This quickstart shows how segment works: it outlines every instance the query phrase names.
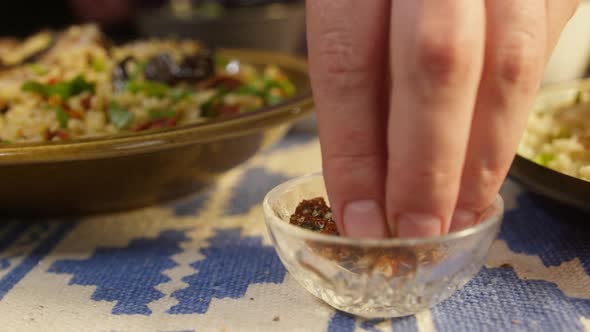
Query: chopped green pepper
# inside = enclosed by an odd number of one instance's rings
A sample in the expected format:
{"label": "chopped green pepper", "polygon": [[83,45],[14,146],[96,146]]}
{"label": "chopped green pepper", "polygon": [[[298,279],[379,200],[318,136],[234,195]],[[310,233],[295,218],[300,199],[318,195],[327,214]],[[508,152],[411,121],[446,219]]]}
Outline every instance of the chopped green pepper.
{"label": "chopped green pepper", "polygon": [[546,153],[540,153],[542,154],[538,154],[533,160],[534,162],[543,166],[547,166],[555,157],[555,155],[554,154]]}
{"label": "chopped green pepper", "polygon": [[192,94],[192,92],[187,90],[176,88],[171,91],[170,96],[172,100],[173,103],[177,103],[191,96]]}
{"label": "chopped green pepper", "polygon": [[69,115],[62,107],[58,106],[56,106],[55,109],[56,117],[59,123],[61,128],[67,128],[70,116]]}
{"label": "chopped green pepper", "polygon": [[232,92],[236,94],[249,95],[254,95],[258,96],[263,97],[265,96],[265,92],[251,85],[242,85]]}
{"label": "chopped green pepper", "polygon": [[290,82],[285,80],[267,80],[265,83],[265,90],[267,91],[272,89],[273,88],[278,88],[283,91],[285,95],[290,96],[294,94],[296,90],[295,86]]}
{"label": "chopped green pepper", "polygon": [[140,75],[144,70],[146,66],[147,62],[146,61],[142,61],[140,62],[136,62],[132,72],[130,76],[130,79],[133,81],[138,79]]}
{"label": "chopped green pepper", "polygon": [[98,72],[102,72],[104,71],[106,66],[104,61],[102,59],[98,58],[94,58],[91,65],[94,71]]}
{"label": "chopped green pepper", "polygon": [[27,66],[36,74],[42,76],[48,73],[49,70],[45,67],[37,63],[32,63]]}
{"label": "chopped green pepper", "polygon": [[285,99],[281,96],[276,94],[271,93],[267,93],[265,97],[265,101],[267,105],[272,106],[280,103]]}
{"label": "chopped green pepper", "polygon": [[124,129],[128,127],[131,123],[133,121],[134,115],[115,101],[110,101],[108,111],[109,120],[116,128],[120,129]]}
{"label": "chopped green pepper", "polygon": [[71,96],[74,96],[86,91],[91,93],[95,93],[95,84],[90,82],[86,81],[82,75],[78,75],[72,80],[66,83],[67,84],[69,85],[70,93]]}
{"label": "chopped green pepper", "polygon": [[135,94],[139,93],[143,93],[150,97],[155,97],[162,98],[166,96],[170,89],[168,85],[162,83],[146,81],[130,81],[127,86],[127,90]]}
{"label": "chopped green pepper", "polygon": [[202,115],[206,117],[213,117],[217,115],[216,107],[218,107],[222,102],[223,97],[229,92],[226,88],[221,88],[208,100],[204,103],[201,106]]}
{"label": "chopped green pepper", "polygon": [[74,96],[86,91],[93,93],[95,92],[95,83],[87,82],[82,75],[77,75],[73,80],[62,82],[58,82],[54,84],[45,84],[34,81],[28,81],[23,84],[21,88],[24,91],[36,93],[45,97],[56,96],[60,96],[64,100],[68,99],[69,97]]}

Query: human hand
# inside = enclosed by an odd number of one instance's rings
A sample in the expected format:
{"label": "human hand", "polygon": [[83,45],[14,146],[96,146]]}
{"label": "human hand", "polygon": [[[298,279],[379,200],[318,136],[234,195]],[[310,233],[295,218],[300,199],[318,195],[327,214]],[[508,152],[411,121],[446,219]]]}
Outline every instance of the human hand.
{"label": "human hand", "polygon": [[352,237],[411,237],[434,236],[470,226],[493,201],[508,171],[527,120],[528,112],[543,75],[543,70],[563,28],[576,10],[579,0],[368,0],[307,0],[309,57],[313,90],[317,111],[325,180],[333,212],[341,232]]}

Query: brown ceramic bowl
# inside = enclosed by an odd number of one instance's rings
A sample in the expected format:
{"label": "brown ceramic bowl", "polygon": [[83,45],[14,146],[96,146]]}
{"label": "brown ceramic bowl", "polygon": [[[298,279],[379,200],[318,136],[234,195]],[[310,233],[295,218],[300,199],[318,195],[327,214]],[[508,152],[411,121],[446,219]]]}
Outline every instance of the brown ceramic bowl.
{"label": "brown ceramic bowl", "polygon": [[[532,191],[538,194],[573,207],[590,212],[590,182],[574,177],[568,175],[538,164],[518,154],[517,154],[512,165],[510,172],[511,177],[518,181]],[[548,84],[541,89],[536,99],[533,112],[551,112],[558,108],[570,106],[574,104],[579,92],[590,93],[590,79],[583,79],[581,80],[567,81]]]}
{"label": "brown ceramic bowl", "polygon": [[289,128],[290,123],[311,112],[312,99],[305,61],[291,56],[268,52],[237,50],[220,50],[228,57],[235,58],[254,65],[276,64],[284,70],[297,87],[297,95],[281,104],[228,119],[216,120],[202,124],[186,125],[172,129],[46,144],[25,144],[0,147],[0,215],[60,216],[110,212],[144,206],[189,194],[214,183],[218,177],[280,140]]}

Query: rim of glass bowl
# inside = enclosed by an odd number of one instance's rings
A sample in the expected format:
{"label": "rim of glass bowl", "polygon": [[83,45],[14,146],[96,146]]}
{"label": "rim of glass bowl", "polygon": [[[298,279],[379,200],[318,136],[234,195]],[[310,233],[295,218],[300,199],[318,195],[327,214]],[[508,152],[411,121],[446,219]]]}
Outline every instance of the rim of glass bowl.
{"label": "rim of glass bowl", "polygon": [[501,196],[498,194],[494,203],[487,208],[484,213],[488,213],[492,209],[496,209],[491,215],[477,225],[460,231],[439,236],[423,238],[392,238],[384,239],[356,238],[342,237],[322,234],[293,225],[279,218],[272,207],[270,202],[279,195],[293,187],[317,177],[323,178],[323,172],[317,172],[301,176],[287,181],[277,186],[267,193],[263,201],[263,206],[266,222],[287,232],[296,237],[327,243],[354,246],[369,247],[371,246],[390,247],[426,245],[440,244],[468,237],[475,234],[486,232],[498,223],[500,223],[504,213],[504,202]]}

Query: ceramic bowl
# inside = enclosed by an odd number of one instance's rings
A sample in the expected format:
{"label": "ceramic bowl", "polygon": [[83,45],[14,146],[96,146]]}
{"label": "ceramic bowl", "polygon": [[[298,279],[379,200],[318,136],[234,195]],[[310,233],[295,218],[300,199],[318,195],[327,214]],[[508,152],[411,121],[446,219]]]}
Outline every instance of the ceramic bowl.
{"label": "ceramic bowl", "polygon": [[76,140],[58,143],[6,145],[0,148],[0,215],[58,216],[108,212],[139,207],[189,194],[212,184],[220,176],[281,139],[288,129],[289,124],[311,113],[312,101],[306,62],[298,58],[278,53],[240,50],[220,50],[226,57],[233,58],[255,65],[275,64],[284,69],[296,86],[298,92],[296,96],[278,105],[226,119],[199,124],[181,126],[173,129],[119,135],[102,138]]}
{"label": "ceramic bowl", "polygon": [[[590,211],[590,207],[587,202],[590,202],[590,182],[562,173],[534,162],[517,153],[514,160],[509,173],[511,177],[525,186],[532,191],[536,193],[567,205],[586,211]],[[532,112],[552,112],[560,108],[575,105],[579,92],[590,93],[590,79],[583,79],[549,84],[543,86],[537,96],[533,107]]]}

